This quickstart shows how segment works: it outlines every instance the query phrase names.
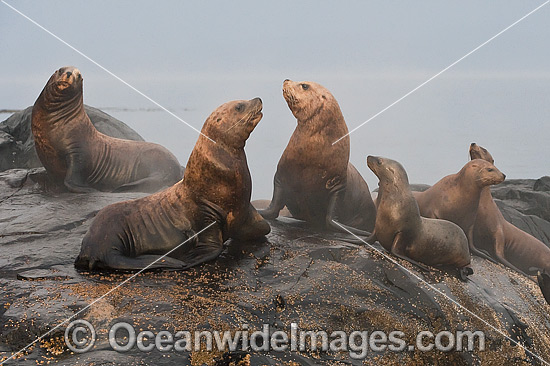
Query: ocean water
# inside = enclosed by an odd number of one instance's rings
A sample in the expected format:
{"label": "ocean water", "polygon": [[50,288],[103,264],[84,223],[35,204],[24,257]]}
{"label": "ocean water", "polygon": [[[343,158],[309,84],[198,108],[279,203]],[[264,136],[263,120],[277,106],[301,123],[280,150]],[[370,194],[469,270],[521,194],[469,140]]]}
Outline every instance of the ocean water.
{"label": "ocean water", "polygon": [[[351,160],[374,191],[378,180],[366,166],[365,159],[367,155],[380,155],[400,161],[408,171],[410,182],[432,184],[444,176],[456,172],[469,160],[468,149],[470,143],[475,142],[487,148],[495,159],[495,165],[510,178],[535,178],[550,174],[550,126],[550,79],[531,76],[493,75],[443,75],[384,112],[351,134]],[[219,105],[229,100],[261,97],[264,104],[264,117],[247,142],[246,149],[248,161],[253,180],[253,199],[271,198],[273,177],[277,163],[297,123],[281,95],[282,81],[286,78],[301,80],[292,75],[275,75],[271,76],[182,78],[177,80],[146,80],[133,85],[194,127],[200,130],[207,116]],[[196,132],[166,112],[117,81],[106,77],[90,78],[85,77],[85,103],[101,109],[126,123],[148,140],[164,145],[175,154],[184,165],[198,137]],[[358,126],[432,76],[429,71],[411,76],[387,75],[375,75],[359,77],[331,75],[308,78],[322,84],[332,92],[338,101],[350,130]],[[46,80],[34,80],[16,86],[14,96],[18,97],[0,108],[23,108],[34,103]],[[2,113],[0,120],[7,118],[10,114]]]}

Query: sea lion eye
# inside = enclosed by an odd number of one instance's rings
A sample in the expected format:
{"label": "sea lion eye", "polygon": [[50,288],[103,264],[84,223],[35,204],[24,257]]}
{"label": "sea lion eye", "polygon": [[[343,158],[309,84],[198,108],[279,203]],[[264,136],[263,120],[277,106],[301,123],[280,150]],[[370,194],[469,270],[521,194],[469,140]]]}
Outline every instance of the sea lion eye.
{"label": "sea lion eye", "polygon": [[492,172],[495,170],[492,168],[488,168],[487,170],[488,172]]}
{"label": "sea lion eye", "polygon": [[301,84],[301,86],[303,90],[307,90],[309,89],[309,85],[307,84]]}
{"label": "sea lion eye", "polygon": [[242,112],[244,109],[244,105],[242,104],[238,104],[235,108],[236,111],[238,112]]}

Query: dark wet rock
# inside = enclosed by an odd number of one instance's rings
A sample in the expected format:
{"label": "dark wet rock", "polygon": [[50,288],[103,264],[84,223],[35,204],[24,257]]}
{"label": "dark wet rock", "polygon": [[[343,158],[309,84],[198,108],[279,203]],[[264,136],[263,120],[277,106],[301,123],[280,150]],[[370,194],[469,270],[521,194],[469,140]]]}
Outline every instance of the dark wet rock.
{"label": "dark wet rock", "polygon": [[[22,111],[15,113],[3,122],[0,122],[0,171],[17,168],[34,168],[42,166],[35,151],[34,142],[31,130],[31,122],[32,106]],[[143,138],[136,132],[124,123],[105,113],[98,109],[85,105],[85,110],[94,126],[101,132],[112,137],[134,140],[143,141]]]}
{"label": "dark wet rock", "polygon": [[[353,331],[404,331],[407,344],[412,344],[418,331],[485,331],[486,352],[368,352],[366,364],[386,365],[407,364],[470,365],[540,364],[520,347],[511,346],[505,335],[545,359],[550,359],[550,309],[533,281],[503,267],[478,258],[473,258],[474,273],[467,282],[460,282],[454,273],[435,270],[426,274],[407,263],[384,254],[379,247],[358,246],[334,240],[332,234],[312,231],[302,222],[286,218],[271,221],[272,229],[267,242],[229,242],[225,251],[217,260],[185,272],[151,272],[139,274],[119,288],[113,289],[133,275],[126,273],[91,273],[74,271],[73,262],[79,251],[82,238],[98,210],[110,203],[144,196],[140,193],[108,194],[45,193],[31,176],[40,177],[41,173],[33,172],[23,182],[21,170],[0,174],[0,321],[0,361],[46,332],[53,331],[15,361],[8,361],[7,365],[33,365],[49,362],[62,365],[226,365],[235,364],[250,365],[362,365],[344,352],[238,352],[141,352],[135,348],[125,353],[114,352],[110,347],[107,334],[113,324],[122,321],[132,324],[136,330],[147,329],[152,331],[239,330],[247,323],[251,333],[268,323],[271,332],[281,330],[290,332],[291,323],[297,323],[300,330]],[[75,315],[90,322],[97,332],[97,341],[91,351],[81,354],[71,354],[63,342],[64,320]],[[511,218],[526,216],[513,208],[517,200],[498,201]],[[537,216],[532,227],[543,227],[549,223]]]}
{"label": "dark wet rock", "polygon": [[[493,198],[503,201],[506,205],[516,210],[524,215],[532,215],[546,221],[550,221],[550,192],[538,191],[534,191],[535,180],[531,179],[515,179],[508,180],[496,186],[492,187],[492,192]],[[547,233],[550,238],[550,232],[547,232]],[[515,226],[517,224],[512,221]]]}

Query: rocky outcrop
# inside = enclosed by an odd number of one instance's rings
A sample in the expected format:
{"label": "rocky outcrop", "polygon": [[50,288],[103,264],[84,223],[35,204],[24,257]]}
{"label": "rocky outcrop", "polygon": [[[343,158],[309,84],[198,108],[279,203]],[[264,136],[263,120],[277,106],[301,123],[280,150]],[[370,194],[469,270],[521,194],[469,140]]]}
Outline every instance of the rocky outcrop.
{"label": "rocky outcrop", "polygon": [[[104,297],[106,293],[133,275],[122,273],[91,273],[75,271],[73,265],[83,237],[97,211],[110,203],[144,196],[140,193],[46,194],[40,187],[43,176],[39,170],[29,171],[20,169],[0,173],[0,249],[0,361],[46,332],[54,330],[8,365],[32,365],[46,363],[68,365],[361,365],[363,361],[352,359],[348,352],[273,351],[219,352],[194,351],[190,352],[141,352],[135,348],[125,353],[113,352],[108,342],[108,331],[114,323],[124,321],[139,329],[150,330],[156,333],[162,330],[237,330],[247,324],[252,333],[268,323],[271,332],[278,330],[290,332],[290,325],[296,322],[301,330],[351,331],[403,331],[407,345],[412,345],[418,331],[484,331],[486,351],[423,352],[407,349],[403,352],[367,352],[365,365],[427,364],[448,365],[538,365],[537,356],[550,361],[550,309],[534,282],[502,266],[477,258],[473,258],[474,273],[467,282],[458,281],[455,273],[442,271],[422,272],[408,263],[382,253],[379,247],[358,246],[338,241],[329,233],[312,231],[302,222],[286,218],[271,221],[272,231],[265,242],[229,242],[223,254],[215,261],[184,272],[142,273]],[[69,353],[63,339],[65,325],[54,327],[84,309],[77,317],[89,321],[96,329],[97,341],[90,351],[80,354]],[[500,204],[521,215],[519,199],[501,199]],[[515,185],[513,197],[524,197],[529,189]],[[532,353],[512,344],[510,340],[520,343]]]}
{"label": "rocky outcrop", "polygon": [[[32,106],[22,111],[15,113],[3,122],[0,122],[0,171],[17,168],[34,168],[42,166],[34,148],[34,141],[31,130],[31,122]],[[107,135],[118,138],[133,140],[143,141],[142,137],[124,123],[105,113],[98,109],[85,105],[85,110],[94,126],[101,132]]]}

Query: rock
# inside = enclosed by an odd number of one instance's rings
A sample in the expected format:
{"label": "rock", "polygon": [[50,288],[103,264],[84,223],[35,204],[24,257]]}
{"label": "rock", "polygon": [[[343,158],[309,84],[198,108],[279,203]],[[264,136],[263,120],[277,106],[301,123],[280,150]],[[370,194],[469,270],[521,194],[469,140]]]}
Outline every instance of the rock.
{"label": "rock", "polygon": [[[34,140],[31,131],[31,122],[32,106],[22,111],[15,113],[3,122],[0,122],[0,171],[16,168],[34,168],[42,166],[34,147]],[[114,118],[98,109],[85,105],[85,110],[94,126],[101,132],[112,137],[134,140],[143,141],[142,137],[124,123]]]}
{"label": "rock", "polygon": [[[251,333],[268,323],[270,333],[278,330],[290,332],[290,325],[295,322],[302,331],[368,331],[404,331],[407,345],[412,344],[419,331],[484,331],[486,351],[419,352],[367,352],[365,364],[387,365],[406,364],[469,365],[487,364],[504,365],[511,364],[536,365],[541,364],[520,347],[511,345],[504,335],[521,344],[544,359],[550,359],[550,309],[533,281],[499,265],[474,257],[472,264],[474,273],[467,282],[458,281],[455,273],[442,271],[420,272],[408,263],[383,253],[379,247],[358,246],[335,240],[333,234],[313,231],[305,223],[287,218],[270,221],[272,229],[267,242],[228,241],[226,249],[217,260],[184,272],[146,272],[136,276],[126,273],[76,272],[73,266],[83,237],[97,211],[110,203],[144,196],[140,193],[44,194],[30,178],[18,188],[11,188],[6,182],[11,174],[21,176],[20,171],[12,171],[0,176],[0,289],[0,361],[48,331],[54,330],[27,353],[5,365],[63,364],[140,365],[230,365],[276,365],[287,364],[306,365],[363,364],[345,352],[238,351],[142,352],[136,348],[124,353],[114,352],[108,342],[108,331],[115,323],[123,321],[133,325],[135,329],[152,331],[239,330],[246,324]],[[55,328],[69,317],[74,316],[91,322],[97,334],[97,341],[90,351],[80,354],[69,353],[63,339],[65,325]],[[500,203],[506,208],[512,206],[505,200]]]}
{"label": "rock", "polygon": [[535,180],[529,179],[516,179],[514,180],[507,180],[496,186],[492,187],[492,192],[493,198],[498,199],[505,202],[506,205],[511,207],[525,215],[534,215],[546,221],[550,221],[550,192],[538,191],[533,190]]}
{"label": "rock", "polygon": [[544,176],[535,181],[533,188],[533,190],[538,191],[550,192],[550,176]]}

